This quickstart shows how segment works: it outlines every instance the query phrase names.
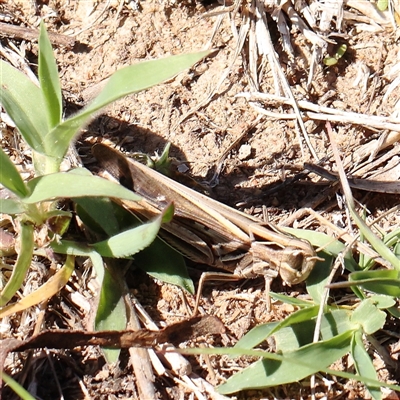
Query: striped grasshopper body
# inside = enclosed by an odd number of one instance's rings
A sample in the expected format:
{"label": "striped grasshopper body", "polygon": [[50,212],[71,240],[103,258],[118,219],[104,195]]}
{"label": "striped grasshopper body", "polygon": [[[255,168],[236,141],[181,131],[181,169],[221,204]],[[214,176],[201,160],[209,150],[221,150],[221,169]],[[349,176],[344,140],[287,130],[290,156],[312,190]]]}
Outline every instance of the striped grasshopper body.
{"label": "striped grasshopper body", "polygon": [[126,208],[146,219],[152,218],[173,201],[176,214],[171,222],[162,226],[161,237],[186,257],[198,263],[206,264],[232,273],[235,277],[252,278],[263,275],[268,283],[279,274],[286,284],[290,285],[300,283],[308,277],[318,259],[314,249],[308,241],[299,239],[282,232],[277,228],[269,224],[263,224],[256,218],[234,209],[195,191],[163,175],[103,144],[95,144],[91,150],[102,167],[127,188],[131,189],[143,197],[140,202],[121,201]]}

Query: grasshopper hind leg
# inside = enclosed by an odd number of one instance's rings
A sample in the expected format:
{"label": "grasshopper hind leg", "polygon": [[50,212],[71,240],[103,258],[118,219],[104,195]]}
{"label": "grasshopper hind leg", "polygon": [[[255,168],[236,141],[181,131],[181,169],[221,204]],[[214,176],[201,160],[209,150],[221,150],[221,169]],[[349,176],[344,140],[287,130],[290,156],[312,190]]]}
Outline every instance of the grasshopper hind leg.
{"label": "grasshopper hind leg", "polygon": [[192,315],[193,317],[197,315],[201,297],[204,285],[206,281],[223,281],[227,282],[232,281],[236,281],[244,278],[243,277],[229,273],[219,272],[203,272],[200,278],[197,291],[195,305]]}
{"label": "grasshopper hind leg", "polygon": [[[232,274],[221,272],[204,272],[201,276],[199,282],[196,297],[194,309],[192,313],[192,317],[197,316],[204,285],[206,281],[222,281],[227,282],[240,280],[246,277],[240,275]],[[275,276],[264,275],[265,283],[265,298],[267,306],[267,312],[271,312],[271,306],[270,289],[271,283]]]}

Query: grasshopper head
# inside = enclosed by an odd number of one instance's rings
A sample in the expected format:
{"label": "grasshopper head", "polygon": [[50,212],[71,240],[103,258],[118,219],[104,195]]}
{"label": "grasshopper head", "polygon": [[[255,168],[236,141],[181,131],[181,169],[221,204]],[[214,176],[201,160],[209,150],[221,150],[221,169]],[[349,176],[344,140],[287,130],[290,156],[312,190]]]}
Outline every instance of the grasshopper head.
{"label": "grasshopper head", "polygon": [[319,259],[312,247],[306,249],[304,248],[287,247],[281,250],[281,255],[279,273],[283,281],[290,286],[294,284],[297,284],[307,279],[315,265],[316,261]]}

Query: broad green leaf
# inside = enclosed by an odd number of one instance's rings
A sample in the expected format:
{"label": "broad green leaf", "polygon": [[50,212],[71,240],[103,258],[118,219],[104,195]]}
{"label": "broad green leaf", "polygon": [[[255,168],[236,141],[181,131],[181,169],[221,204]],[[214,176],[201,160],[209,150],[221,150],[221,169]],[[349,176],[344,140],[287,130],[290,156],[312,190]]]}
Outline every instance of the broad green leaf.
{"label": "broad green leaf", "polygon": [[400,319],[400,309],[398,307],[394,306],[395,307],[391,307],[386,310],[393,316],[398,319]]}
{"label": "broad green leaf", "polygon": [[[152,276],[165,282],[177,285],[185,289],[190,293],[194,293],[194,289],[193,284],[187,274],[186,268],[183,259],[179,254],[169,247],[161,247],[161,254],[158,246],[155,248],[150,247],[155,243],[161,242],[163,246],[167,246],[157,238],[155,242],[141,252],[135,255],[136,264],[140,267],[148,272]],[[102,264],[93,262],[93,254],[101,257],[93,248],[76,242],[65,240],[59,242],[52,241],[51,246],[56,253],[67,254],[72,254],[78,256],[87,256],[92,258],[92,262],[96,270],[97,277],[102,273]],[[140,254],[148,251],[149,256]],[[164,256],[160,260],[160,254]]]}
{"label": "broad green leaf", "polygon": [[382,329],[385,323],[386,319],[386,313],[376,307],[371,299],[365,299],[357,307],[352,314],[351,319],[352,323],[359,324],[363,329],[364,333],[371,335],[380,329]]}
{"label": "broad green leaf", "polygon": [[[307,314],[304,313],[296,318],[299,322],[291,324],[276,332],[274,335],[276,343],[277,351],[285,352],[294,350],[310,343],[313,341],[316,315],[306,319]],[[350,323],[350,312],[343,310],[333,310],[323,314],[321,321],[320,336],[322,340],[329,340],[338,335],[351,330],[357,329],[358,325]]]}
{"label": "broad green leaf", "polygon": [[[122,294],[122,290],[120,285],[116,279],[112,275],[108,269],[104,269],[104,275],[101,286],[100,297],[97,309],[95,321],[95,331],[112,330],[121,330],[126,329],[127,320],[126,309]],[[117,361],[120,353],[120,349],[111,349],[103,348],[102,350],[109,364]],[[113,270],[117,272],[115,267]]]}
{"label": "broad green leaf", "polygon": [[49,129],[47,122],[45,108],[41,90],[24,74],[4,61],[0,59],[0,101],[7,113],[16,125],[21,134],[30,147],[39,152],[44,153],[45,149],[42,139]]}
{"label": "broad green leaf", "polygon": [[[285,359],[285,355],[281,355],[260,350],[253,350],[234,348],[192,348],[178,349],[179,353],[189,355],[209,354],[210,355],[228,355],[232,357],[240,357],[246,355],[252,357],[260,357],[266,360],[273,360],[279,362],[283,362]],[[400,391],[400,386],[387,383],[361,376],[357,374],[352,374],[347,372],[326,368],[321,368],[320,372],[330,375],[340,377],[349,381],[351,380],[358,381],[378,387],[379,386],[386,387],[395,391]],[[349,332],[350,337],[349,342],[351,341],[354,332]],[[304,365],[304,363],[300,361],[300,366]]]}
{"label": "broad green leaf", "polygon": [[0,293],[0,306],[6,305],[20,288],[26,276],[28,270],[31,264],[34,245],[33,229],[33,225],[29,223],[21,223],[20,228],[19,239],[20,243],[19,248],[20,248],[17,260],[15,264],[10,278],[6,285]]}
{"label": "broad green leaf", "polygon": [[394,306],[396,304],[396,300],[393,297],[384,295],[373,295],[369,297],[369,300],[379,309],[387,309]]}
{"label": "broad green leaf", "polygon": [[324,313],[321,321],[320,334],[322,340],[328,340],[334,337],[339,334],[341,334],[350,330],[354,330],[358,329],[358,325],[351,320],[352,315],[351,311],[342,309],[334,309],[330,311],[325,313]]}
{"label": "broad green leaf", "polygon": [[[378,380],[378,377],[375,368],[369,355],[364,346],[361,329],[354,332],[354,334],[351,343],[351,354],[353,358],[357,373],[361,376],[369,378],[374,380]],[[379,386],[374,386],[367,384],[367,387],[371,395],[374,400],[382,400],[382,395]]]}
{"label": "broad green leaf", "polygon": [[361,287],[366,290],[376,293],[396,297],[400,297],[400,272],[395,270],[374,270],[370,271],[364,271],[354,272],[349,275],[349,282]]}
{"label": "broad green leaf", "polygon": [[22,200],[28,204],[60,198],[70,198],[91,196],[114,197],[136,201],[141,200],[140,196],[118,184],[102,178],[94,176],[89,176],[77,174],[72,171],[67,173],[63,172],[37,177],[28,182],[28,188],[31,194]]}
{"label": "broad green leaf", "polygon": [[66,152],[70,143],[78,132],[93,116],[99,110],[113,102],[127,95],[139,92],[162,82],[172,77],[182,71],[188,68],[209,54],[209,50],[201,52],[179,55],[156,60],[147,61],[123,68],[115,73],[110,77],[101,93],[89,105],[72,117],[61,123],[48,133],[44,139],[45,143],[58,143],[48,154],[58,159],[62,159]]}
{"label": "broad green leaf", "polygon": [[[149,246],[135,255],[135,265],[144,270],[151,276],[164,282],[179,286],[186,290],[193,295],[194,291],[194,286],[192,281],[188,275],[185,262],[183,256],[157,237]],[[141,224],[138,218],[134,215],[118,205],[106,199],[100,198],[81,198],[74,201],[80,205],[77,209],[78,214],[84,223],[92,230],[102,234],[106,233],[108,236],[112,236],[121,231],[126,230]]]}
{"label": "broad green leaf", "polygon": [[135,255],[135,264],[146,272],[151,276],[164,282],[176,285],[186,290],[191,294],[195,292],[193,283],[188,274],[185,262],[183,256],[159,238],[157,238],[151,245]]}
{"label": "broad green leaf", "polygon": [[25,211],[25,209],[24,205],[21,201],[14,199],[0,199],[0,213],[11,215],[19,214]]}
{"label": "broad green leaf", "polygon": [[[277,349],[283,352],[291,351],[306,344],[311,343],[315,326],[315,319],[319,310],[319,306],[315,306],[297,311],[283,321],[270,323],[261,325],[254,328],[235,344],[235,348],[239,348],[246,349],[255,347],[267,338],[271,336],[275,337]],[[332,310],[324,314],[321,323],[321,336],[323,340],[327,340],[337,335],[352,329],[357,329],[357,325],[350,323],[350,312],[343,310]]]}
{"label": "broad green leaf", "polygon": [[76,256],[87,257],[91,257],[92,253],[96,252],[88,245],[68,240],[61,240],[59,241],[52,241],[50,244],[51,248],[57,253]]}
{"label": "broad green leaf", "polygon": [[20,175],[15,166],[5,152],[0,148],[0,183],[19,197],[22,198],[28,195],[29,191]]}
{"label": "broad green leaf", "polygon": [[323,298],[325,291],[325,287],[328,283],[331,270],[334,258],[326,253],[324,252],[319,252],[318,256],[323,258],[325,261],[319,261],[315,266],[309,277],[307,278],[306,283],[307,291],[310,295],[316,304],[320,304]]}
{"label": "broad green leaf", "polygon": [[122,226],[123,219],[119,215],[121,209],[125,217],[129,217],[128,212],[114,203],[109,198],[99,197],[83,197],[81,198],[75,198],[74,201],[77,205],[76,210],[79,217],[88,228],[99,235],[103,235],[112,236],[123,230],[139,225],[139,221],[136,219],[136,223],[129,226]]}
{"label": "broad green leaf", "polygon": [[153,221],[128,230],[113,236],[103,241],[91,245],[98,253],[104,257],[119,258],[125,258],[134,254],[142,250],[151,244],[156,237],[161,225],[162,217],[160,216]]}
{"label": "broad green leaf", "polygon": [[348,331],[329,340],[310,344],[302,347],[295,351],[284,353],[281,360],[268,359],[268,354],[265,359],[257,362],[227,380],[227,382],[217,388],[218,392],[222,394],[228,394],[247,389],[257,389],[287,384],[293,382],[298,382],[306,377],[326,368],[331,364],[345,355],[350,349],[350,343],[353,332]]}
{"label": "broad green leaf", "polygon": [[[61,123],[62,113],[62,101],[61,90],[58,71],[52,48],[43,20],[40,25],[39,46],[39,52],[38,71],[40,86],[42,92],[45,105],[44,112],[46,112],[48,124],[50,129]],[[49,149],[53,146],[57,146],[56,142],[48,143],[44,142],[44,145]]]}
{"label": "broad green leaf", "polygon": [[315,320],[308,319],[298,323],[293,324],[278,331],[276,327],[273,336],[274,336],[276,347],[276,352],[289,352],[294,351],[308,344],[312,343],[315,327]]}
{"label": "broad green leaf", "polygon": [[[121,287],[108,270],[104,268],[103,260],[99,254],[88,246],[73,242],[64,240],[57,243],[53,241],[52,246],[54,251],[64,254],[68,254],[76,256],[83,256],[90,257],[93,267],[96,272],[96,278],[101,288],[100,295],[94,326],[94,330],[121,330],[126,328],[126,312],[124,303],[122,297]],[[118,358],[120,352],[119,349],[103,349],[104,354],[109,362],[115,362]]]}
{"label": "broad green leaf", "polygon": [[313,307],[309,307],[302,309],[301,309],[293,313],[286,318],[278,324],[276,328],[270,333],[273,334],[283,328],[290,326],[307,321],[311,320],[312,318],[316,317],[319,311],[319,306],[311,306]]}
{"label": "broad green leaf", "polygon": [[45,283],[36,290],[17,302],[9,305],[0,310],[0,318],[3,318],[21,311],[38,304],[50,298],[61,290],[67,283],[74,270],[74,262],[75,260],[73,256],[68,256],[63,267]]}
{"label": "broad green leaf", "polygon": [[269,323],[263,324],[257,326],[252,329],[236,343],[235,347],[241,349],[249,349],[253,348],[258,345],[262,342],[267,338],[271,336],[271,332],[278,326],[279,322],[273,322]]}

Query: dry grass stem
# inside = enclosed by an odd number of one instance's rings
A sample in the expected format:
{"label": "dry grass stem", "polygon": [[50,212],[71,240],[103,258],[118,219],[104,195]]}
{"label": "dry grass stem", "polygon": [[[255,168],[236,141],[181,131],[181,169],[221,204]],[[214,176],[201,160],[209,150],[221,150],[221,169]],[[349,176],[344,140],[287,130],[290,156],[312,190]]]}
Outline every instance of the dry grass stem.
{"label": "dry grass stem", "polygon": [[[307,119],[311,119],[325,121],[332,121],[339,122],[344,124],[347,123],[366,126],[370,128],[400,132],[400,121],[398,118],[369,115],[345,111],[340,110],[328,107],[320,106],[304,100],[296,100],[298,107],[302,110],[307,110],[302,112],[302,118]],[[238,97],[243,97],[247,99],[251,105],[253,105],[252,101],[256,101],[258,100],[281,104],[292,105],[294,100],[270,94],[255,92],[243,92],[236,95]],[[295,114],[285,114],[285,118],[295,118]],[[397,134],[394,140],[395,141],[399,140],[400,136]],[[260,112],[260,106],[254,104],[254,105]]]}

